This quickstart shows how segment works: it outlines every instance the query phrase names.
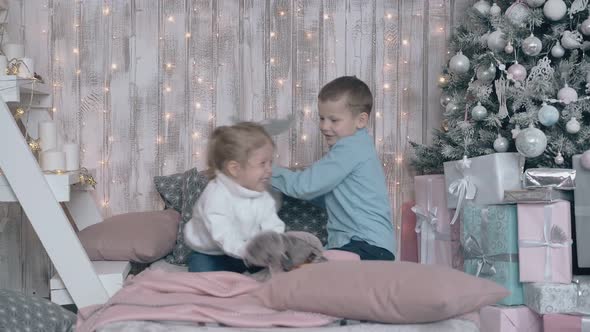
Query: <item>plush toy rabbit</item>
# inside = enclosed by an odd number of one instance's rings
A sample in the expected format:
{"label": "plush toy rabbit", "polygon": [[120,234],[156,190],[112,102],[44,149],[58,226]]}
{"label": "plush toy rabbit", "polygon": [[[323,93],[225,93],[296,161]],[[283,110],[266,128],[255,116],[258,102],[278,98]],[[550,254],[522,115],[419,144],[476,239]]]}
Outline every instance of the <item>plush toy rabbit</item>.
{"label": "plush toy rabbit", "polygon": [[267,231],[259,234],[250,240],[245,249],[244,260],[247,265],[252,266],[258,266],[267,268],[271,275],[292,270],[304,264],[321,262],[326,261],[322,254],[323,248],[320,240],[312,234],[304,232],[288,232],[281,234],[271,231]]}

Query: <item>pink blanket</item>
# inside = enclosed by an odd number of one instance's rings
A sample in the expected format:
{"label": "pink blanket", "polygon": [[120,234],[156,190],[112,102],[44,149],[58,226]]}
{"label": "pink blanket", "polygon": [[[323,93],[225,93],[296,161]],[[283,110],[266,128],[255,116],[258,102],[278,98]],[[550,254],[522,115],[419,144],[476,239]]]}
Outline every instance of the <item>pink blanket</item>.
{"label": "pink blanket", "polygon": [[103,305],[96,305],[83,308],[79,311],[76,331],[93,331],[112,322],[134,320],[188,321],[198,323],[211,323],[215,322],[236,327],[271,327],[275,326],[298,327],[312,327],[325,325],[333,322],[336,318],[319,314],[289,311],[278,311],[264,307],[257,299],[249,294],[262,284],[247,276],[230,272],[212,272],[200,273],[152,271],[148,270],[128,280],[123,288],[112,297]]}

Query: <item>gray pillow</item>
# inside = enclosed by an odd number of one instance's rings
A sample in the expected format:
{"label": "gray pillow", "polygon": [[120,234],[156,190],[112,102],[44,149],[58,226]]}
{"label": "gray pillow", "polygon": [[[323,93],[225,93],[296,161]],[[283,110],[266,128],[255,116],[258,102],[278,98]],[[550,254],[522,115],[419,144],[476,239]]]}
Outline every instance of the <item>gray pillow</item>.
{"label": "gray pillow", "polygon": [[281,208],[278,212],[278,216],[285,223],[286,231],[301,231],[313,234],[318,237],[324,246],[327,242],[327,232],[326,228],[327,222],[327,214],[325,209],[317,206],[307,201],[297,199],[284,195]]}
{"label": "gray pillow", "polygon": [[170,208],[174,209],[181,214],[182,206],[182,186],[184,175],[184,173],[177,173],[172,175],[162,176],[155,176],[154,179],[155,188],[160,195],[164,202],[166,208]]}
{"label": "gray pillow", "polygon": [[66,332],[73,331],[76,323],[76,315],[49,301],[40,297],[34,296],[28,296],[17,292],[6,290],[0,290],[0,331],[13,331]]}
{"label": "gray pillow", "polygon": [[181,197],[181,206],[180,210],[181,214],[181,220],[178,229],[175,246],[171,254],[166,257],[166,261],[173,264],[186,264],[188,256],[192,250],[184,243],[184,234],[183,232],[184,226],[192,217],[193,207],[195,203],[208,183],[208,178],[203,172],[199,172],[196,167],[182,174],[181,187],[181,192],[179,196]]}

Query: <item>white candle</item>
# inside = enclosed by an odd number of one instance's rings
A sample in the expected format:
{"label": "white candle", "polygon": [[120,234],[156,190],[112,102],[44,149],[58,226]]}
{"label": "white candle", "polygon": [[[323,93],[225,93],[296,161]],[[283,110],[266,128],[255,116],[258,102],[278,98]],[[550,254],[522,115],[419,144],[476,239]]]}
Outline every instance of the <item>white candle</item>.
{"label": "white candle", "polygon": [[0,55],[0,76],[5,76],[6,74],[6,70],[8,65],[8,61],[6,56],[2,55]]}
{"label": "white candle", "polygon": [[43,121],[39,123],[39,134],[40,144],[42,151],[46,151],[52,149],[56,149],[57,145],[57,127],[55,122],[51,121]]}
{"label": "white candle", "polygon": [[62,146],[62,150],[65,154],[66,165],[65,170],[67,171],[71,171],[78,170],[79,168],[79,145],[74,143],[67,143]]}
{"label": "white candle", "polygon": [[41,166],[42,170],[47,171],[64,171],[66,167],[66,159],[64,151],[51,150],[41,152]]}
{"label": "white candle", "polygon": [[5,44],[3,47],[3,51],[9,61],[15,59],[20,59],[24,57],[24,45],[22,44]]}
{"label": "white candle", "polygon": [[19,71],[18,76],[25,78],[32,78],[34,75],[34,60],[31,58],[26,57],[21,59],[21,62],[19,66]]}

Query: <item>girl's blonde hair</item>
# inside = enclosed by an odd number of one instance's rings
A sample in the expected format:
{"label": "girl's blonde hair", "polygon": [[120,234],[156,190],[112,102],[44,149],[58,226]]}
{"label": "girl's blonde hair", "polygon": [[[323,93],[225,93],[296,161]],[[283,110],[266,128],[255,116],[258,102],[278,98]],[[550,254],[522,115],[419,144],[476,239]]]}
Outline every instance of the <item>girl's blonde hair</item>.
{"label": "girl's blonde hair", "polygon": [[227,162],[232,161],[236,161],[242,165],[245,165],[251,153],[255,150],[269,143],[274,146],[274,142],[270,136],[261,125],[251,122],[241,122],[231,126],[221,126],[216,128],[210,136],[208,146],[208,175],[211,179],[215,177],[215,171],[223,171]]}

